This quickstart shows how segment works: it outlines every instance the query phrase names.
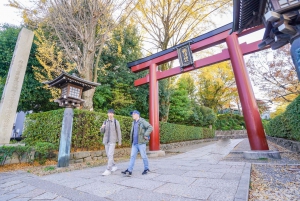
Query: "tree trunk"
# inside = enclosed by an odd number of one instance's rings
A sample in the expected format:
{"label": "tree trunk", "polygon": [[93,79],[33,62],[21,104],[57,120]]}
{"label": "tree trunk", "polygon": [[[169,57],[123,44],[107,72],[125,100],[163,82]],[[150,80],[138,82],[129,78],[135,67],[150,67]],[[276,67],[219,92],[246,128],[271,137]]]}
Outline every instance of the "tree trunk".
{"label": "tree trunk", "polygon": [[84,109],[88,110],[93,111],[93,97],[95,92],[95,88],[91,89],[87,91],[84,92],[82,97],[85,101],[83,105],[83,109]]}
{"label": "tree trunk", "polygon": [[[94,50],[95,41],[91,38],[88,44],[84,47],[83,52],[84,59],[83,63],[84,71],[82,71],[81,76],[84,79],[89,81],[93,81],[93,77],[94,63],[95,52],[90,50]],[[93,109],[93,98],[95,90],[95,88],[94,88],[84,92],[82,97],[85,101],[83,105],[83,109],[89,110],[92,111]]]}

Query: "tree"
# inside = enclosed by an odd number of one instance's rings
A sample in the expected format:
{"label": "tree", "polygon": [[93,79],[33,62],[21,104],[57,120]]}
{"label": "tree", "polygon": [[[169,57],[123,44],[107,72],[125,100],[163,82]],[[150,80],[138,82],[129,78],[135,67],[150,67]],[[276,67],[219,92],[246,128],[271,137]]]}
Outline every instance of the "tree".
{"label": "tree", "polygon": [[109,108],[116,108],[116,114],[124,115],[128,115],[130,111],[137,109],[142,113],[140,114],[147,116],[148,114],[148,99],[149,91],[147,85],[139,87],[138,88],[133,86],[133,81],[144,75],[144,73],[133,74],[127,66],[127,62],[130,61],[135,60],[141,57],[141,37],[134,23],[127,22],[117,28],[113,31],[112,38],[109,42],[107,42],[103,51],[100,62],[101,67],[99,76],[98,77],[98,81],[102,84],[97,87],[93,101],[95,110],[104,111],[106,112]]}
{"label": "tree", "polygon": [[185,77],[181,77],[178,81],[176,85],[173,93],[170,100],[169,123],[170,122],[175,123],[184,124],[192,112],[191,109],[191,101],[189,98],[189,96],[187,88],[188,83],[186,82]]}
{"label": "tree", "polygon": [[202,69],[199,71],[197,83],[198,88],[197,93],[197,100],[201,106],[205,106],[212,109],[216,112],[220,109],[227,108],[229,107],[231,102],[235,100],[238,95],[234,75],[231,66],[229,62],[222,62]]}
{"label": "tree", "polygon": [[196,91],[195,82],[189,73],[187,73],[180,76],[176,83],[174,91],[171,97],[170,103],[169,122],[181,124],[194,126],[207,127],[214,124],[217,118],[216,115],[212,109],[200,105],[196,100],[195,93]]}
{"label": "tree", "polygon": [[300,93],[300,82],[299,82],[296,74],[296,70],[291,59],[289,49],[291,48],[287,45],[275,51],[271,50],[266,50],[259,52],[253,54],[247,62],[247,66],[249,70],[250,76],[255,86],[258,86],[262,94],[269,98],[272,101],[279,103],[292,102]]}
{"label": "tree", "polygon": [[192,101],[196,100],[195,99],[195,95],[196,91],[195,81],[193,77],[192,78],[191,73],[186,73],[181,75],[179,80],[178,81],[179,84],[184,86],[187,91],[189,99]]}
{"label": "tree", "polygon": [[[35,78],[42,83],[48,81],[53,80],[63,72],[70,72],[74,71],[75,67],[74,62],[73,64],[68,60],[66,55],[52,38],[51,34],[47,30],[41,23],[40,25],[34,32],[35,36],[34,40],[34,44],[37,46],[35,55],[38,62],[40,66],[33,66],[34,74]],[[60,90],[53,88],[49,88],[50,92],[55,100],[60,94]],[[49,89],[46,84],[44,88]]]}
{"label": "tree", "polygon": [[[17,111],[27,111],[31,110],[36,111],[45,111],[57,108],[57,104],[49,101],[52,97],[50,92],[42,87],[45,85],[41,83],[35,79],[33,71],[33,66],[36,66],[37,68],[41,68],[35,56],[37,47],[33,43],[30,53],[25,75],[18,106]],[[18,35],[21,29],[17,27],[9,25],[2,25],[0,28],[0,95],[4,87],[7,74],[9,69],[15,46],[17,41]]]}
{"label": "tree", "polygon": [[[120,22],[124,21],[131,12],[131,8],[134,4],[134,0],[72,0],[68,1],[62,0],[51,0],[47,1],[41,0],[34,0],[35,8],[27,8],[23,6],[19,0],[11,0],[9,5],[19,8],[23,10],[25,23],[36,26],[43,22],[47,24],[50,29],[49,32],[54,31],[54,35],[58,38],[58,43],[63,49],[69,60],[75,64],[77,70],[81,77],[89,81],[97,82],[99,62],[105,43],[110,39],[111,31],[117,27]],[[92,100],[95,89],[91,89],[83,94],[83,98],[85,99],[84,108],[89,109],[93,108],[93,104]]]}
{"label": "tree", "polygon": [[267,104],[269,103],[263,100],[257,100],[259,99],[256,100],[257,104],[260,114],[262,114],[270,109],[270,106]]}
{"label": "tree", "polygon": [[276,106],[276,110],[270,114],[270,116],[272,119],[281,114],[285,112],[286,109],[289,104],[290,103],[286,102],[282,104],[277,107]]}
{"label": "tree", "polygon": [[[145,50],[151,53],[169,48],[194,37],[208,30],[208,27],[212,27],[215,25],[209,17],[211,13],[218,10],[219,14],[221,14],[227,11],[231,4],[231,0],[223,0],[219,1],[215,0],[208,1],[190,0],[184,0],[180,1],[176,0],[142,0],[137,4],[137,8],[135,14],[135,20],[137,20],[144,31],[146,33],[144,37],[144,42],[150,44],[151,49]],[[171,84],[173,79],[169,78],[159,82],[160,98],[160,119],[165,122],[168,121],[168,117],[170,104],[170,96],[172,92]],[[160,70],[164,71],[172,67],[172,62],[159,66]]]}

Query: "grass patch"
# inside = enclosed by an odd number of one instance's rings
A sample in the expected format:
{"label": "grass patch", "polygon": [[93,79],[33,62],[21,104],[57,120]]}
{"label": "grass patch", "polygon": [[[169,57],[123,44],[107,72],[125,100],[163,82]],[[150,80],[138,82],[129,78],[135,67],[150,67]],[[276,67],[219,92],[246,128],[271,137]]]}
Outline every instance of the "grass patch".
{"label": "grass patch", "polygon": [[55,167],[53,166],[48,166],[44,168],[44,171],[51,171],[55,170]]}

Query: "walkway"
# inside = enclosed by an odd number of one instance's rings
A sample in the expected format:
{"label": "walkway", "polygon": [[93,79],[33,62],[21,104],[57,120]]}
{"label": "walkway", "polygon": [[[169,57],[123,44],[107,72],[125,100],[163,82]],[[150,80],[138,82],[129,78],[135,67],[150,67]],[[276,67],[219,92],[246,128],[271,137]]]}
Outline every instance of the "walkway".
{"label": "walkway", "polygon": [[250,175],[250,164],[242,162],[232,162],[220,161],[242,140],[237,139],[233,140],[221,140],[203,147],[180,154],[169,157],[150,159],[150,168],[152,172],[145,176],[141,175],[143,169],[142,160],[137,160],[134,172],[132,177],[123,177],[119,171],[127,169],[127,162],[118,164],[119,170],[112,175],[104,177],[100,174],[105,170],[104,166],[75,171],[56,174],[40,177],[24,172],[18,172],[4,173],[0,174],[0,200],[16,200],[20,201],[27,200],[48,200],[63,201],[72,200],[76,201],[111,200],[134,201],[138,200],[145,201],[184,201],[203,200],[234,201],[247,201]]}

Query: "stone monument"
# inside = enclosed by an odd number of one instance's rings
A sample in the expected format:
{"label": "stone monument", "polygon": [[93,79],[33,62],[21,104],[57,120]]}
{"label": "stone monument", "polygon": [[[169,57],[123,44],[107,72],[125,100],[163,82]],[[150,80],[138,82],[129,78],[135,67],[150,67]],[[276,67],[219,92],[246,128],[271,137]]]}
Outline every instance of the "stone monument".
{"label": "stone monument", "polygon": [[34,35],[33,32],[23,27],[19,34],[10,66],[8,74],[2,96],[0,104],[0,144],[9,144],[13,126],[17,109],[18,104],[23,82],[26,69]]}

